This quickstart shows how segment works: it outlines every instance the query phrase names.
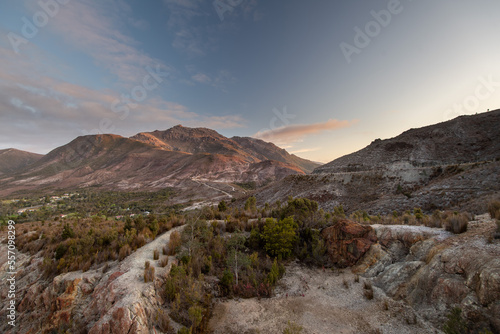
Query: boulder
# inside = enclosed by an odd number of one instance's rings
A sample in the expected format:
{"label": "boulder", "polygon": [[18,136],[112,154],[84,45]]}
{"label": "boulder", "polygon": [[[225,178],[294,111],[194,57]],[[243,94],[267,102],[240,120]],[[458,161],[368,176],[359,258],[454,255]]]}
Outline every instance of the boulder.
{"label": "boulder", "polygon": [[366,226],[349,220],[340,220],[334,225],[324,229],[321,234],[326,244],[328,254],[332,263],[340,267],[349,267],[355,265],[358,261],[370,248],[372,244],[376,243],[377,239],[374,231],[370,226]]}

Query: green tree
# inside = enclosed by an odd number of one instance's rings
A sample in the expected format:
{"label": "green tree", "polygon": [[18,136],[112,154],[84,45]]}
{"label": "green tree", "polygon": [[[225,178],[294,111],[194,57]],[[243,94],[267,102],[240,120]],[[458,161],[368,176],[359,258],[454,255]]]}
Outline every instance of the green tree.
{"label": "green tree", "polygon": [[204,309],[202,307],[194,305],[195,306],[191,306],[188,310],[189,318],[191,322],[192,326],[191,327],[191,331],[192,331],[199,326],[202,320],[203,316]]}
{"label": "green tree", "polygon": [[219,201],[218,208],[218,210],[221,212],[225,212],[228,208],[226,203],[223,199],[220,203]]}
{"label": "green tree", "polygon": [[296,232],[298,227],[293,218],[290,217],[277,221],[271,218],[267,218],[262,232],[261,237],[264,242],[264,249],[272,256],[280,256],[283,258],[290,256],[297,238]]}
{"label": "green tree", "polygon": [[64,240],[68,238],[73,238],[75,235],[73,230],[71,226],[67,223],[66,223],[63,228],[62,237],[63,241]]}
{"label": "green tree", "polygon": [[240,232],[236,232],[231,235],[227,243],[229,250],[227,262],[229,267],[234,271],[235,284],[238,284],[238,274],[240,269],[250,265],[250,261],[248,256],[241,251],[246,246],[244,246],[246,239],[244,235]]}
{"label": "green tree", "polygon": [[253,212],[256,211],[256,199],[254,196],[250,196],[245,203],[245,210]]}

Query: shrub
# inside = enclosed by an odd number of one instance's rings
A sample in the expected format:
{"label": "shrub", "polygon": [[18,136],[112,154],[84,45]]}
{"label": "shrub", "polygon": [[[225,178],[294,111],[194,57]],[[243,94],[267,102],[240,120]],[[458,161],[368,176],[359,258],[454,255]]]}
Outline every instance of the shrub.
{"label": "shrub", "polygon": [[145,269],[148,269],[150,266],[150,261],[146,261],[145,264]]}
{"label": "shrub", "polygon": [[62,235],[62,239],[64,240],[68,238],[72,238],[76,235],[75,234],[72,228],[69,224],[66,223],[63,228]]}
{"label": "shrub", "polygon": [[158,309],[156,313],[154,321],[156,326],[163,332],[170,332],[172,328],[170,324],[170,319],[165,311],[161,309]]}
{"label": "shrub", "polygon": [[223,199],[218,205],[218,210],[221,212],[225,212],[228,208],[226,203]]}
{"label": "shrub", "polygon": [[468,223],[469,220],[466,214],[454,214],[446,219],[445,223],[445,227],[447,231],[457,234],[463,233],[467,231]]}
{"label": "shrub", "polygon": [[234,280],[234,277],[231,271],[227,269],[223,272],[223,275],[220,281],[221,288],[225,294],[229,294],[232,293],[232,288]]}
{"label": "shrub", "polygon": [[374,298],[374,294],[372,285],[370,281],[364,281],[364,295],[368,300],[372,300]]}
{"label": "shrub", "polygon": [[496,200],[498,201],[493,201],[489,203],[488,207],[488,211],[492,219],[496,219],[500,220],[500,201]]}
{"label": "shrub", "polygon": [[468,331],[467,325],[461,315],[462,311],[459,307],[454,307],[447,316],[447,320],[443,327],[443,332],[447,334],[458,334],[467,333]]}
{"label": "shrub", "polygon": [[185,327],[181,327],[177,332],[177,334],[189,334],[191,333],[189,329]]}
{"label": "shrub", "polygon": [[270,255],[285,258],[291,255],[294,246],[297,238],[296,233],[297,225],[291,217],[276,222],[274,219],[267,218],[265,223],[263,231],[261,236],[264,242],[264,248]]}
{"label": "shrub", "polygon": [[302,333],[303,329],[303,327],[293,322],[288,321],[287,325],[283,331],[283,334],[298,334]]}
{"label": "shrub", "polygon": [[159,258],[159,252],[158,250],[154,250],[153,253],[153,258],[154,260],[158,260]]}
{"label": "shrub", "polygon": [[130,246],[127,244],[126,244],[120,248],[119,254],[118,259],[119,257],[119,261],[121,261],[125,258],[130,255],[132,251]]}
{"label": "shrub", "polygon": [[168,264],[168,257],[163,257],[159,262],[159,266],[162,267],[166,267]]}
{"label": "shrub", "polygon": [[199,326],[202,320],[205,309],[199,306],[193,305],[195,306],[191,306],[188,310],[189,318],[191,322],[192,326],[192,328],[195,328]]}
{"label": "shrub", "polygon": [[177,251],[181,244],[181,236],[179,232],[177,231],[175,231],[171,233],[168,246],[168,255],[175,255]]}
{"label": "shrub", "polygon": [[[153,267],[148,266],[148,267],[144,269],[144,281],[145,283],[149,282],[153,282],[155,275],[155,268]],[[149,263],[148,261],[147,263]]]}
{"label": "shrub", "polygon": [[424,217],[423,213],[421,208],[414,208],[413,211],[414,214],[416,219],[418,220],[422,220]]}
{"label": "shrub", "polygon": [[256,198],[254,196],[250,196],[245,203],[245,207],[244,207],[246,211],[250,211],[252,212],[256,211]]}
{"label": "shrub", "polygon": [[365,289],[364,291],[364,295],[368,300],[372,300],[374,297],[374,293],[372,289]]}

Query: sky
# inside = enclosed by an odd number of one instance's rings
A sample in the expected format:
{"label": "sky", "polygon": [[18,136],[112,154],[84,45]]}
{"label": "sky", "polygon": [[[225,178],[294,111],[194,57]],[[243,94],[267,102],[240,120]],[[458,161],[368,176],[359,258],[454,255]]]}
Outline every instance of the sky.
{"label": "sky", "polygon": [[211,128],[226,136],[250,136],[272,142],[301,157],[324,163],[362,148],[377,138],[391,138],[406,130],[445,121],[461,115],[479,113],[500,108],[500,46],[497,27],[500,4],[498,0],[459,1],[455,0],[377,0],[349,1],[317,0],[158,0],[154,1],[124,0],[6,0],[0,2],[0,148],[13,148],[45,154],[83,134],[112,133],[128,137],[140,132],[164,130],[176,125]]}

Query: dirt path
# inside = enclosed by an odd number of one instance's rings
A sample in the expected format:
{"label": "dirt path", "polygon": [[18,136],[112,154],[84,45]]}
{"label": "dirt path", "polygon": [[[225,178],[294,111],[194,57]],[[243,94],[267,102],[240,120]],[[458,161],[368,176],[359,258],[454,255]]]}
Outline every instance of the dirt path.
{"label": "dirt path", "polygon": [[113,289],[112,293],[116,296],[120,296],[109,310],[99,320],[97,324],[107,324],[119,309],[128,309],[131,319],[137,319],[134,321],[141,321],[140,318],[144,319],[144,309],[155,310],[161,307],[157,298],[155,288],[152,282],[144,283],[144,276],[145,262],[149,261],[151,267],[155,267],[155,276],[165,276],[171,268],[173,257],[169,257],[169,263],[164,269],[158,265],[158,260],[154,260],[153,255],[154,250],[158,250],[162,259],[162,248],[169,243],[171,234],[175,231],[181,231],[185,226],[180,226],[169,231],[158,237],[153,241],[140,248],[126,258],[115,267],[111,268],[110,272],[121,273],[113,282]]}
{"label": "dirt path", "polygon": [[234,198],[232,197],[234,196],[229,193],[220,189],[216,188],[205,183],[197,180],[194,178],[191,179],[191,180],[199,184],[201,184],[207,187],[222,193],[229,197],[230,198]]}
{"label": "dirt path", "polygon": [[281,334],[289,321],[293,321],[304,328],[302,334],[353,333],[382,333],[406,334],[438,333],[435,329],[416,315],[412,309],[402,303],[388,299],[381,290],[374,288],[374,299],[368,300],[364,295],[363,278],[358,282],[354,282],[355,276],[349,270],[339,271],[312,269],[294,263],[287,267],[285,275],[276,290],[276,296],[269,299],[246,299],[224,301],[216,305],[210,325],[215,334],[252,333]]}

